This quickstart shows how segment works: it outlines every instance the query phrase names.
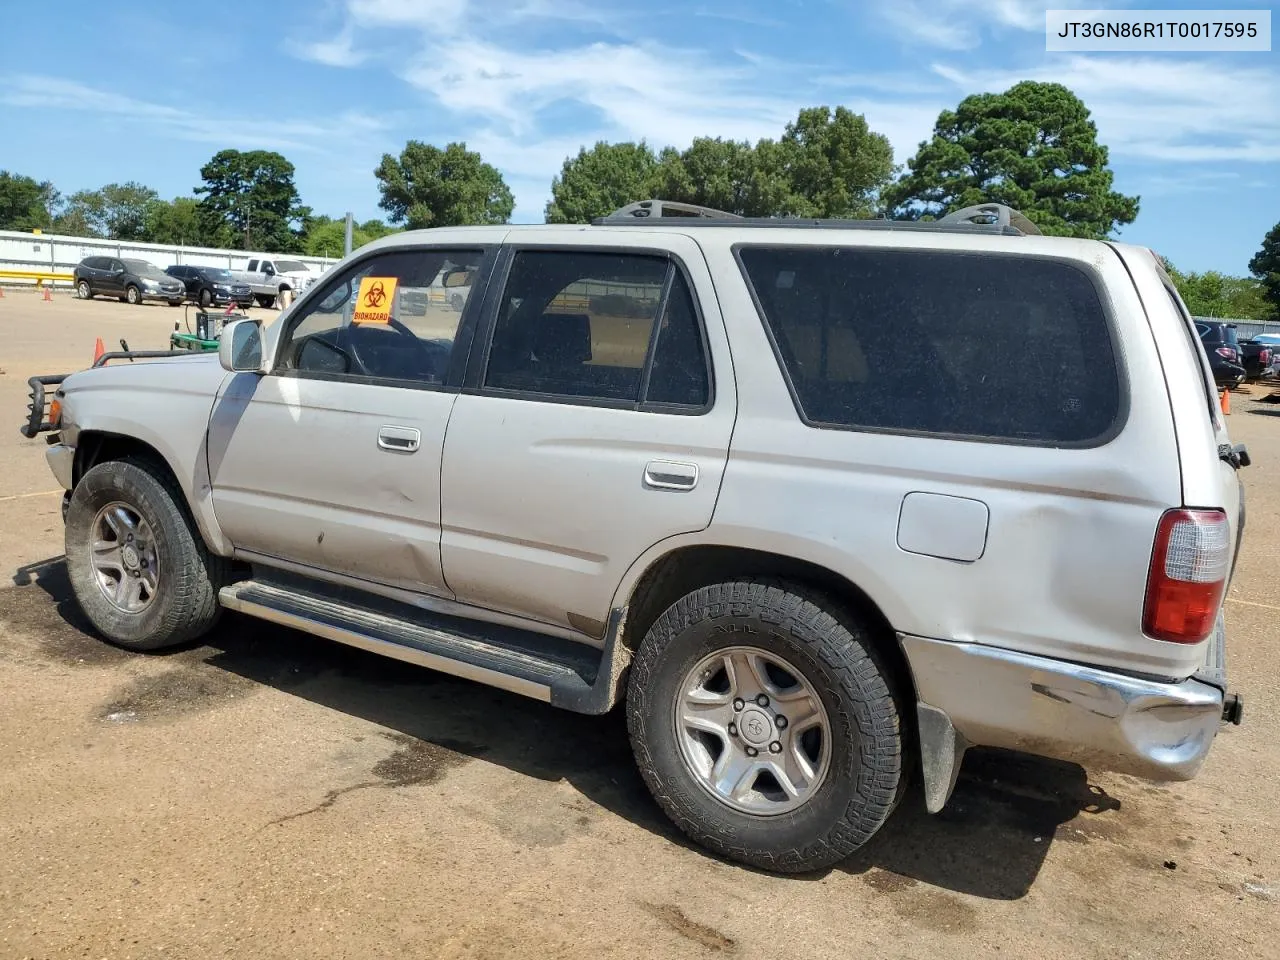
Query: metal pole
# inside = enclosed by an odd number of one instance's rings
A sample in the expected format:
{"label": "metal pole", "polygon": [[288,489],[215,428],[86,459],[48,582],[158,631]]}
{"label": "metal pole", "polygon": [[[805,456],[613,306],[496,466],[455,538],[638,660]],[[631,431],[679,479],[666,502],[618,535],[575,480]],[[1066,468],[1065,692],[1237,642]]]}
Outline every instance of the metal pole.
{"label": "metal pole", "polygon": [[344,249],[344,257],[350,254],[352,249],[353,219],[352,213],[348,211],[345,218]]}

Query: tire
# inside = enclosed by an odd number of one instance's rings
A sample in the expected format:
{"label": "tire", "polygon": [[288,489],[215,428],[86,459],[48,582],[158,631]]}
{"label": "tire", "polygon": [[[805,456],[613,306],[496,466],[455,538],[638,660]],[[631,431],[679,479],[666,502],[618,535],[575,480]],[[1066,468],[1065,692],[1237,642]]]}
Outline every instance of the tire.
{"label": "tire", "polygon": [[275,297],[268,295],[254,295],[259,306],[265,308],[271,308],[275,302]]}
{"label": "tire", "polygon": [[[162,468],[148,460],[130,458],[98,464],[87,472],[73,490],[66,515],[65,546],[69,578],[79,605],[95,628],[111,643],[135,651],[153,650],[185,643],[202,635],[215,625],[221,613],[217,595],[220,588],[230,582],[230,562],[209,552],[196,528],[175,480]],[[100,567],[93,562],[91,544],[104,539],[100,531],[133,529],[137,534],[131,567],[124,536],[116,537],[123,545],[116,554],[118,575],[107,579],[135,583],[141,578],[128,579],[130,569],[139,573],[139,564],[154,571],[154,591],[139,600],[144,606],[132,611],[109,598]],[[133,526],[106,518],[104,510],[118,518],[117,506],[121,506],[135,518]]]}
{"label": "tire", "polygon": [[[730,860],[780,873],[802,873],[823,869],[843,860],[867,842],[887,820],[903,794],[907,778],[902,707],[894,697],[891,675],[880,659],[867,628],[848,616],[836,616],[822,598],[782,582],[740,581],[704,587],[680,599],[658,618],[637,649],[628,680],[628,726],[638,767],[653,796],[673,822],[695,842]],[[758,660],[771,659],[768,675],[775,683],[777,662],[783,662],[797,684],[810,691],[801,702],[824,711],[824,760],[811,762],[813,774],[806,798],[794,800],[771,774],[749,773],[747,803],[757,803],[761,812],[745,812],[716,794],[691,758],[708,735],[682,733],[689,728],[677,719],[677,705],[684,703],[688,677],[707,676],[700,665],[734,648],[758,651]],[[761,734],[760,711],[735,699],[729,708],[743,729],[709,737],[728,751],[736,741],[748,754],[747,725]],[[778,746],[777,760],[789,759],[801,740],[790,738],[776,717],[766,718],[764,734],[775,741],[759,745],[759,762]],[[804,715],[784,683],[764,713]],[[749,691],[755,672],[746,682],[728,688]]]}
{"label": "tire", "polygon": [[137,286],[130,284],[126,289],[125,300],[132,305],[139,305],[142,301],[140,290]]}
{"label": "tire", "polygon": [[211,291],[207,288],[205,288],[200,290],[198,297],[199,307],[207,309],[211,304],[213,299]]}
{"label": "tire", "polygon": [[77,284],[77,297],[83,300],[91,300],[93,295],[91,287],[87,280],[81,279]]}

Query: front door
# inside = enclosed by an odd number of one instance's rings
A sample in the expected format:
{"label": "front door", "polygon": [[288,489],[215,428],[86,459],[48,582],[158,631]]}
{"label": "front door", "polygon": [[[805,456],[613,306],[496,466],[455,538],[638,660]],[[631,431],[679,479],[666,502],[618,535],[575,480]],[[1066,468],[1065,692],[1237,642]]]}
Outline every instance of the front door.
{"label": "front door", "polygon": [[345,267],[284,318],[271,375],[241,374],[229,377],[211,418],[208,455],[214,507],[222,529],[240,555],[291,562],[368,581],[447,597],[439,556],[439,476],[445,431],[465,366],[465,350],[452,350],[465,313],[428,303],[427,288],[445,271],[484,263],[483,248],[466,249],[398,249],[372,254]]}
{"label": "front door", "polygon": [[[666,538],[703,529],[710,523],[727,458],[736,400],[724,329],[701,252],[688,237],[665,237],[663,244],[679,256],[644,249],[654,238],[617,238],[635,250],[521,246],[507,251],[487,294],[482,335],[449,426],[442,477],[442,557],[446,580],[458,600],[602,636],[614,594],[627,569],[650,547]],[[565,231],[564,243],[582,239]]]}
{"label": "front door", "polygon": [[124,292],[124,285],[125,267],[121,260],[112,258],[107,261],[107,268],[102,274],[99,280],[95,283],[95,287],[108,295],[123,296]]}

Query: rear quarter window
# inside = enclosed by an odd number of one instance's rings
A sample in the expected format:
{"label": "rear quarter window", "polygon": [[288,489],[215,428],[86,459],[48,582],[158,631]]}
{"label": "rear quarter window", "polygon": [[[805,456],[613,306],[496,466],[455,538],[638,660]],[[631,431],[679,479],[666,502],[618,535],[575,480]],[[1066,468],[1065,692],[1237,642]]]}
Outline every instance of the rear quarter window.
{"label": "rear quarter window", "polygon": [[934,435],[1052,446],[1085,446],[1103,443],[1119,429],[1123,413],[1123,389],[1111,327],[1092,275],[1074,264],[1050,259],[935,251],[891,251],[836,247],[768,247],[740,245],[736,252],[803,419],[811,426]]}

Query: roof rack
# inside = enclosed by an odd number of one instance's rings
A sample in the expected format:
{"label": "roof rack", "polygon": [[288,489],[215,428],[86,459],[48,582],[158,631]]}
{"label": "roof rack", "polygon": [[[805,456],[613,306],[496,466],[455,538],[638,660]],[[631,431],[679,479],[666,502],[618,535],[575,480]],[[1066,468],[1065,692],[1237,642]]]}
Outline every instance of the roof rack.
{"label": "roof rack", "polygon": [[1012,227],[1026,235],[1041,235],[1041,231],[1022,213],[1004,204],[996,203],[983,203],[966,207],[948,214],[934,222],[940,224],[975,223],[994,223],[1002,227]]}
{"label": "roof rack", "polygon": [[655,199],[649,199],[635,202],[627,205],[602,218],[597,218],[592,222],[611,221],[616,219],[639,218],[695,217],[739,220],[744,219],[738,215],[708,207],[693,204]]}
{"label": "roof rack", "polygon": [[669,225],[677,224],[692,226],[776,227],[826,229],[856,229],[987,234],[1012,236],[1039,235],[1040,231],[1025,215],[1003,204],[985,203],[964,208],[933,221],[914,221],[879,219],[836,219],[777,217],[746,217],[698,205],[653,199],[630,203],[605,217],[594,218],[591,224],[616,226],[648,224],[656,220]]}

